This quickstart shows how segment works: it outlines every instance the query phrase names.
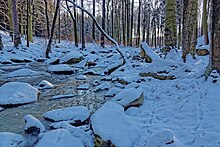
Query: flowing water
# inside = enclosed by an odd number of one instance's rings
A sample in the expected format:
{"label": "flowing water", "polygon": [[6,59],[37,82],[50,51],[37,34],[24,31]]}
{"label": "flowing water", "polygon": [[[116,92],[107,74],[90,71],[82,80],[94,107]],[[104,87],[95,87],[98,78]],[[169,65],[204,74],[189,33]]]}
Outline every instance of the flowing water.
{"label": "flowing water", "polygon": [[[104,102],[108,100],[104,96],[105,91],[99,92],[93,92],[94,86],[90,83],[94,80],[99,80],[102,78],[99,76],[87,76],[87,81],[77,80],[76,81],[76,77],[81,74],[84,70],[71,75],[60,75],[45,73],[41,75],[24,77],[6,78],[5,76],[12,71],[19,70],[17,69],[27,68],[31,69],[35,71],[39,71],[43,72],[47,70],[47,65],[40,63],[30,63],[26,64],[5,65],[0,67],[3,70],[7,73],[0,75],[0,85],[1,85],[7,82],[14,81],[25,82],[30,84],[33,86],[37,86],[42,80],[46,80],[50,82],[56,86],[50,90],[40,90],[39,100],[34,103],[24,105],[17,107],[4,109],[4,110],[0,112],[0,132],[12,132],[22,134],[24,134],[24,121],[23,117],[28,114],[30,114],[42,121],[48,128],[50,122],[44,121],[42,114],[50,110],[55,109],[81,105],[86,106],[90,111],[92,113],[100,107]],[[57,95],[62,95],[64,94],[76,94],[76,96],[72,98],[61,99],[57,100],[51,100],[51,97]],[[91,84],[91,86],[89,90],[76,90],[76,87],[86,82]],[[98,70],[97,68],[93,70]]]}

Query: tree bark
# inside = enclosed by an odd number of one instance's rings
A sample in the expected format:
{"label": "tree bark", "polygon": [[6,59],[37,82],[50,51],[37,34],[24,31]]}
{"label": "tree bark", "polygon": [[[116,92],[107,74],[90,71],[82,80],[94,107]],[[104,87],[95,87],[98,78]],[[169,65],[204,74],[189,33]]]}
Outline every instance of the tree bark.
{"label": "tree bark", "polygon": [[27,22],[26,27],[27,31],[26,36],[27,43],[27,47],[29,47],[29,30],[30,32],[29,27],[29,23],[30,25],[29,20],[30,22],[29,15],[30,15],[29,12],[30,9],[29,8],[30,3],[29,0],[27,0],[27,20],[26,18]]}
{"label": "tree bark", "polygon": [[127,19],[127,44],[129,44],[130,35],[129,37],[130,33],[130,18],[129,20],[130,12],[130,0],[125,0],[127,1],[126,6],[126,10],[127,14],[126,12],[127,17],[126,15]]}
{"label": "tree bark", "polygon": [[[102,11],[102,29],[105,30],[105,0],[103,0]],[[104,36],[105,35],[101,34],[101,45],[104,49],[105,43]]]}
{"label": "tree bark", "polygon": [[49,22],[48,9],[48,5],[47,0],[44,0],[45,6],[45,11],[46,19],[47,33],[47,37],[49,40],[50,34],[50,26]]}
{"label": "tree bark", "polygon": [[183,52],[182,57],[185,63],[186,59],[186,55],[188,54],[191,54],[194,59],[195,55],[195,51],[197,40],[197,13],[198,1],[196,0],[185,0],[183,4],[184,5],[183,10],[183,22],[182,39],[182,50]]}
{"label": "tree bark", "polygon": [[176,0],[166,0],[166,4],[165,8],[166,6],[165,27],[165,35],[164,33],[165,37],[165,53],[169,52],[171,49],[175,48],[177,43],[176,26]]}
{"label": "tree bark", "polygon": [[205,45],[209,44],[208,33],[208,29],[207,14],[207,0],[203,0],[203,8],[202,23],[202,28],[204,36],[204,43]]}
{"label": "tree bark", "polygon": [[33,0],[28,0],[27,4],[28,2],[29,4],[28,3],[28,8],[27,8],[29,13],[28,14],[28,37],[30,42],[33,42],[33,37],[32,22],[32,14]]}
{"label": "tree bark", "polygon": [[134,9],[134,0],[132,0],[131,7],[131,20],[130,33],[130,44],[129,42],[130,46],[132,46],[133,38],[133,15],[134,11],[133,13]]}
{"label": "tree bark", "polygon": [[12,0],[12,15],[13,25],[14,39],[14,46],[17,47],[20,43],[21,45],[21,39],[19,29],[18,18],[17,11],[16,0]]}
{"label": "tree bark", "polygon": [[138,13],[138,18],[137,31],[137,41],[136,46],[139,47],[140,45],[140,22],[141,18],[140,20],[141,12],[141,2],[143,1],[139,0]]}
{"label": "tree bark", "polygon": [[51,50],[52,41],[54,33],[56,21],[57,17],[60,4],[60,0],[57,0],[57,2],[54,16],[52,25],[50,37],[46,51],[46,58],[49,58],[49,53]]}
{"label": "tree bark", "polygon": [[13,20],[12,15],[12,0],[8,0],[8,4],[9,10],[8,9],[9,23],[9,27],[10,33],[9,33],[11,37],[12,41],[13,41],[13,22],[12,18]]}
{"label": "tree bark", "polygon": [[211,24],[211,37],[210,44],[211,42],[210,50],[211,48],[210,57],[210,61],[209,66],[210,70],[217,70],[220,74],[220,40],[219,42],[220,36],[220,4],[220,0],[212,0],[211,9],[211,18],[210,16]]}
{"label": "tree bark", "polygon": [[126,15],[125,10],[125,0],[122,0],[122,24],[123,28],[122,26],[122,32],[123,44],[126,45],[125,42],[126,42],[125,33],[125,27],[126,29],[125,20],[125,13]]}
{"label": "tree bark", "polygon": [[[95,34],[95,22],[93,20],[92,29],[92,33],[93,41],[95,42],[96,37]],[[95,16],[95,9],[96,11],[95,6],[96,8],[95,4],[95,0],[93,0],[93,16]]]}
{"label": "tree bark", "polygon": [[[81,21],[81,33],[82,45],[82,49],[85,49],[85,38],[84,34],[85,36],[84,29],[84,12],[83,10],[81,16],[82,14],[81,18],[82,16]],[[81,0],[81,6],[83,9],[83,0]]]}
{"label": "tree bark", "polygon": [[3,48],[3,41],[2,43],[1,33],[0,36],[0,50],[4,49]]}

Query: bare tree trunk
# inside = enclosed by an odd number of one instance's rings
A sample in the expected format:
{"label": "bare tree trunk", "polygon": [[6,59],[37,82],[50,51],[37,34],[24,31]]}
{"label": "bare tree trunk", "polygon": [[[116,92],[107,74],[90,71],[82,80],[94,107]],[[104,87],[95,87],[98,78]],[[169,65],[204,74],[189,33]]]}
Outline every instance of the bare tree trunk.
{"label": "bare tree trunk", "polygon": [[130,18],[129,20],[130,12],[130,0],[125,0],[127,1],[126,6],[126,8],[127,12],[126,10],[127,14],[126,12],[127,17],[126,15],[127,19],[127,44],[129,44],[130,35],[129,37],[130,33]]}
{"label": "bare tree trunk", "polygon": [[202,28],[204,36],[204,43],[205,45],[209,44],[208,33],[208,29],[207,14],[207,0],[203,0],[203,8],[202,23]]}
{"label": "bare tree trunk", "polygon": [[28,33],[29,31],[28,37],[30,42],[33,42],[33,35],[32,22],[32,14],[33,0],[28,0],[28,2],[29,4],[27,9],[29,9],[29,13],[28,17],[29,21],[28,19],[29,24],[28,25],[28,31],[29,29]]}
{"label": "bare tree trunk", "polygon": [[49,53],[51,50],[52,41],[54,33],[56,21],[57,17],[60,4],[60,0],[57,0],[57,2],[54,16],[52,25],[50,37],[46,51],[46,58],[49,58]]}
{"label": "bare tree trunk", "polygon": [[182,39],[182,49],[183,53],[182,57],[185,63],[186,59],[186,55],[188,54],[191,54],[193,57],[194,59],[195,53],[195,49],[197,41],[197,11],[198,1],[196,0],[184,0],[183,17],[183,22]]}
{"label": "bare tree trunk", "polygon": [[76,14],[76,10],[74,6],[74,16],[72,13],[69,7],[67,0],[66,1],[66,3],[67,9],[73,22],[74,28],[74,32],[75,46],[78,47],[78,38],[77,25]]}
{"label": "bare tree trunk", "polygon": [[133,13],[134,9],[134,0],[132,0],[131,7],[131,19],[130,32],[130,46],[132,46],[133,36],[133,15],[134,11]]}
{"label": "bare tree trunk", "polygon": [[[85,36],[84,29],[84,11],[82,11],[82,15],[81,18],[82,16],[81,22],[82,20],[81,25],[81,33],[82,45],[82,49],[85,49],[85,38],[84,34]],[[81,0],[81,6],[83,9],[83,0]]]}
{"label": "bare tree trunk", "polygon": [[20,24],[21,36],[25,35],[24,34],[24,13],[23,15],[24,11],[24,4],[22,1],[21,6],[21,11],[20,16],[21,16],[20,20]]}
{"label": "bare tree trunk", "polygon": [[27,28],[26,27],[27,31],[26,36],[27,43],[27,47],[29,47],[29,30],[30,32],[29,27],[29,23],[30,25],[29,20],[30,22],[29,15],[30,15],[29,12],[30,9],[29,8],[30,3],[29,0],[27,0],[27,20],[26,18],[27,22],[26,26]]}
{"label": "bare tree trunk", "polygon": [[177,43],[176,26],[176,0],[166,0],[166,10],[165,27],[165,50],[164,50],[166,53],[170,51],[171,49],[175,48]]}
{"label": "bare tree trunk", "polygon": [[60,21],[61,17],[60,13],[60,9],[59,7],[58,16],[58,43],[62,42],[61,41],[61,22]]}
{"label": "bare tree trunk", "polygon": [[1,33],[0,36],[0,50],[4,49],[3,48],[3,41],[2,43]]}
{"label": "bare tree trunk", "polygon": [[48,5],[47,0],[44,0],[45,6],[45,11],[46,19],[47,33],[47,37],[49,40],[50,36],[50,27],[48,13]]}
{"label": "bare tree trunk", "polygon": [[9,10],[8,11],[9,21],[9,25],[10,33],[9,33],[11,37],[12,41],[13,41],[13,24],[12,11],[12,0],[8,0],[8,4]]}
{"label": "bare tree trunk", "polygon": [[[102,29],[105,30],[105,0],[103,0],[102,11]],[[104,36],[105,35],[101,34],[101,45],[104,49],[105,43]]]}
{"label": "bare tree trunk", "polygon": [[[95,42],[96,37],[95,36],[95,22],[93,21],[92,33],[93,41]],[[93,0],[93,16],[95,16],[95,9],[96,11],[95,6],[96,8],[95,4],[95,0]]]}
{"label": "bare tree trunk", "polygon": [[212,0],[211,9],[211,15],[210,19],[211,21],[211,41],[210,39],[211,47],[210,45],[211,49],[210,60],[209,67],[210,71],[209,72],[212,70],[217,70],[220,74],[220,40],[219,42],[220,36],[220,4],[220,0]]}
{"label": "bare tree trunk", "polygon": [[19,29],[18,18],[17,11],[16,0],[12,0],[12,15],[13,25],[14,39],[14,46],[17,47],[20,43],[21,45],[21,41]]}
{"label": "bare tree trunk", "polygon": [[143,1],[139,0],[138,14],[138,18],[137,31],[137,41],[136,46],[139,47],[140,45],[140,23],[141,9],[141,2]]}
{"label": "bare tree trunk", "polygon": [[112,4],[111,2],[112,6],[112,10],[111,13],[112,11],[111,15],[112,19],[111,17],[112,21],[112,38],[114,38],[114,0],[112,0]]}
{"label": "bare tree trunk", "polygon": [[122,32],[123,40],[123,44],[126,45],[125,42],[126,42],[125,33],[125,27],[126,29],[125,20],[125,13],[126,15],[125,10],[125,0],[122,0]]}

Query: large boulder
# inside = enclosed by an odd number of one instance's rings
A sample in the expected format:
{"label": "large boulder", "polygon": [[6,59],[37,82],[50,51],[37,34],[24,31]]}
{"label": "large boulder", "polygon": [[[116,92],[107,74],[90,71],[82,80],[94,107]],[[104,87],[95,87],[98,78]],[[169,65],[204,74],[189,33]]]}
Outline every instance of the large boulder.
{"label": "large boulder", "polygon": [[7,132],[0,132],[0,147],[22,147],[26,144],[25,143],[24,137],[18,134]]}
{"label": "large boulder", "polygon": [[30,134],[38,134],[46,131],[46,130],[44,126],[38,119],[31,115],[26,115],[24,116],[25,124],[25,128],[24,126],[25,132],[25,133]]}
{"label": "large boulder", "polygon": [[53,110],[47,112],[43,115],[46,120],[54,121],[55,122],[62,121],[66,121],[70,123],[75,126],[78,126],[86,124],[89,118],[90,114],[90,113],[87,107],[81,106],[74,106],[76,107],[71,107],[63,109],[59,109]]}
{"label": "large boulder", "polygon": [[15,71],[14,71],[8,74],[7,76],[10,77],[20,77],[31,76],[35,76],[40,75],[40,73],[36,71],[34,71],[30,69],[20,69]]}
{"label": "large boulder", "polygon": [[76,51],[72,51],[70,52],[65,55],[60,59],[60,63],[70,64],[79,63],[83,58],[83,56],[80,52]]}
{"label": "large boulder", "polygon": [[116,146],[125,147],[129,147],[133,145],[139,138],[143,132],[141,128],[140,123],[138,123],[138,118],[127,116],[124,111],[124,108],[120,105],[116,103],[108,101],[91,116],[91,125],[95,135],[96,136],[100,136],[98,137],[102,139],[99,139],[96,137],[96,140],[98,140],[100,146],[107,144],[113,144]]}
{"label": "large boulder", "polygon": [[30,85],[31,84],[20,82],[10,82],[5,84],[0,87],[0,105],[5,107],[9,107],[16,106],[20,105],[34,102],[38,99],[39,91],[35,88]]}
{"label": "large boulder", "polygon": [[71,74],[75,73],[77,69],[75,68],[73,68],[66,64],[60,64],[58,65],[51,65],[50,68],[49,66],[47,70],[49,73],[60,74]]}
{"label": "large boulder", "polygon": [[117,103],[123,106],[125,110],[129,108],[130,107],[134,106],[138,107],[136,106],[141,106],[144,100],[144,94],[143,89],[139,88],[138,89],[134,88],[128,88],[120,92],[113,97],[112,101]]}
{"label": "large boulder", "polygon": [[157,59],[160,59],[160,57],[150,48],[146,42],[143,42],[141,45],[141,54],[140,52],[141,57],[145,59],[145,62],[150,63]]}
{"label": "large boulder", "polygon": [[73,136],[68,130],[64,129],[57,129],[46,133],[39,142],[36,146],[37,147],[84,147],[84,144],[78,139]]}

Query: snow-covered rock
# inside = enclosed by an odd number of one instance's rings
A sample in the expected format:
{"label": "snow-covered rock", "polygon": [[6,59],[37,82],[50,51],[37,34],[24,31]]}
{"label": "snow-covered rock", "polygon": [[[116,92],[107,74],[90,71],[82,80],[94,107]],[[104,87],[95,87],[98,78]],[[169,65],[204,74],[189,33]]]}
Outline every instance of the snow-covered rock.
{"label": "snow-covered rock", "polygon": [[106,90],[108,90],[112,87],[110,83],[109,82],[105,82],[97,86],[94,90],[96,92]]}
{"label": "snow-covered rock", "polygon": [[64,129],[55,129],[57,130],[53,130],[45,134],[36,146],[37,147],[84,147],[83,143],[78,139],[73,136],[68,130]]}
{"label": "snow-covered rock", "polygon": [[26,144],[25,143],[24,137],[18,134],[7,132],[0,132],[0,147],[22,147]]}
{"label": "snow-covered rock", "polygon": [[31,84],[20,82],[10,82],[5,84],[0,87],[0,105],[11,106],[15,105],[19,105],[29,103],[31,103],[37,100],[38,98],[39,91],[35,88],[30,85]]}
{"label": "snow-covered rock", "polygon": [[146,59],[144,60],[149,63],[157,59],[160,59],[160,57],[150,48],[146,42],[143,42],[141,45],[141,56]]}
{"label": "snow-covered rock", "polygon": [[85,75],[97,75],[97,72],[93,71],[95,70],[90,69],[86,71],[82,74]]}
{"label": "snow-covered rock", "polygon": [[6,58],[0,55],[0,63],[3,64],[12,64],[13,62]]}
{"label": "snow-covered rock", "polygon": [[83,56],[80,52],[76,51],[72,51],[70,52],[65,55],[60,59],[60,63],[71,64],[77,63],[81,61],[83,57]]}
{"label": "snow-covered rock", "polygon": [[75,89],[79,90],[88,90],[90,87],[91,86],[87,83],[83,83],[85,84],[80,85]]}
{"label": "snow-covered rock", "polygon": [[72,125],[65,121],[60,121],[62,122],[56,122],[51,124],[50,127],[54,129],[66,129],[76,138],[82,141],[86,147],[94,147],[93,135],[92,131],[87,128],[77,127],[72,126]]}
{"label": "snow-covered rock", "polygon": [[14,77],[29,76],[35,76],[41,74],[38,72],[34,71],[30,69],[21,69],[14,71],[8,74],[7,76],[10,77]]}
{"label": "snow-covered rock", "polygon": [[25,115],[24,118],[25,122],[25,126],[24,130],[25,128],[25,133],[30,134],[36,134],[34,133],[38,134],[46,131],[46,130],[44,126],[38,119],[31,115]]}
{"label": "snow-covered rock", "polygon": [[93,86],[96,86],[100,84],[99,80],[93,80],[92,83]]}
{"label": "snow-covered rock", "polygon": [[4,108],[0,107],[0,112],[4,110]]}
{"label": "snow-covered rock", "polygon": [[120,88],[114,87],[110,89],[109,90],[105,95],[107,97],[113,97],[118,93],[122,91],[122,89]]}
{"label": "snow-covered rock", "polygon": [[76,94],[67,94],[65,95],[57,95],[52,97],[53,100],[58,99],[68,98],[72,98],[76,96]]}
{"label": "snow-covered rock", "polygon": [[116,146],[125,147],[129,147],[133,145],[133,143],[137,141],[140,136],[141,132],[142,132],[136,118],[125,115],[124,110],[124,108],[120,105],[116,103],[108,101],[91,116],[91,122],[93,130],[95,134],[100,136],[104,141],[110,141]]}
{"label": "snow-covered rock", "polygon": [[65,64],[60,64],[58,65],[51,65],[50,68],[49,66],[47,70],[49,73],[60,74],[71,74],[75,73],[78,69],[70,67],[69,65]]}
{"label": "snow-covered rock", "polygon": [[86,80],[88,78],[84,75],[79,75],[79,76],[75,78],[78,80]]}
{"label": "snow-covered rock", "polygon": [[144,99],[143,92],[144,92],[142,88],[137,88],[139,89],[133,88],[130,88],[126,89],[115,95],[113,99],[112,100],[112,101],[117,103],[121,105],[126,109],[130,107],[131,106],[137,106],[142,105]]}
{"label": "snow-covered rock", "polygon": [[42,80],[37,87],[37,88],[42,90],[43,89],[51,89],[55,86],[53,84],[45,80]]}
{"label": "snow-covered rock", "polygon": [[50,111],[47,112],[43,115],[46,120],[49,120],[57,122],[58,121],[66,121],[72,124],[78,126],[76,125],[81,125],[85,124],[87,119],[89,118],[90,114],[90,113],[87,107],[81,106],[74,106],[76,107],[71,107],[63,109],[58,109]]}

